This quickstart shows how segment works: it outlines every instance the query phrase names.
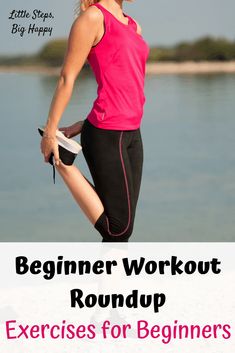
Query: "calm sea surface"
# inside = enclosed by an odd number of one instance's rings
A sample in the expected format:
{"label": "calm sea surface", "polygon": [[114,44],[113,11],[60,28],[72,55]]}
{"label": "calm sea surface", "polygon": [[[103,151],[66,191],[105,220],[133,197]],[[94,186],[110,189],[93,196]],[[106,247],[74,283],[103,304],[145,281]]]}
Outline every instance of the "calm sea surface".
{"label": "calm sea surface", "polygon": [[[145,158],[142,184],[132,241],[235,241],[235,79],[235,75],[220,74],[206,75],[159,75],[147,77],[145,89],[146,100],[142,128]],[[56,83],[56,78],[38,74],[0,74],[1,111],[0,148],[1,171],[0,196],[0,241],[100,241],[100,237],[86,219],[78,207],[57,173],[55,186],[52,179],[52,167],[44,162],[40,150],[40,138],[36,126],[44,124]],[[61,121],[60,126],[67,125],[86,117],[96,96],[96,83],[91,75],[83,75],[77,82],[72,99]],[[75,163],[90,178],[82,153],[77,158]]]}

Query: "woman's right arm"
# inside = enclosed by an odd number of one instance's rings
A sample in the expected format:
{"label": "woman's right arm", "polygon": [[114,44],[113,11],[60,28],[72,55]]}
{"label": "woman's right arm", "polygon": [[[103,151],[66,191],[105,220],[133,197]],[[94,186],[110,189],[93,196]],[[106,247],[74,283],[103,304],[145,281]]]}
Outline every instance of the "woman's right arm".
{"label": "woman's right arm", "polygon": [[42,138],[41,143],[41,150],[44,155],[45,162],[48,162],[51,152],[54,152],[55,163],[59,162],[58,146],[55,137],[56,130],[63,113],[71,97],[73,91],[74,83],[86,60],[90,50],[97,36],[100,24],[101,17],[97,10],[91,7],[79,15],[79,17],[74,21],[69,35],[66,54],[57,85],[50,107],[48,117],[45,128],[45,138]]}

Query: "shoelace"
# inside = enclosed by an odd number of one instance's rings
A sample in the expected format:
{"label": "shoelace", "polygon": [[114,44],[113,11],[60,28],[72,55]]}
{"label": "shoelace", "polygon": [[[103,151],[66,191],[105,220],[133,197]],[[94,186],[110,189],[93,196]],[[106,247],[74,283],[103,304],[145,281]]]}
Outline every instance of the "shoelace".
{"label": "shoelace", "polygon": [[55,185],[55,167],[53,163],[53,179]]}
{"label": "shoelace", "polygon": [[53,168],[53,179],[55,185],[55,167],[54,163],[53,156],[52,153],[49,159],[49,161]]}

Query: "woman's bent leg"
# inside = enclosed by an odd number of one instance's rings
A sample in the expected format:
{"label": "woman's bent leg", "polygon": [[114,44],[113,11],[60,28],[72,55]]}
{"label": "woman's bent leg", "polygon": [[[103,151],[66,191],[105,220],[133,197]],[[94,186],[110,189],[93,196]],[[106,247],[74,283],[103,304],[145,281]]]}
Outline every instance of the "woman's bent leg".
{"label": "woman's bent leg", "polygon": [[65,183],[71,192],[74,198],[93,225],[96,223],[98,217],[102,214],[104,210],[103,205],[100,199],[92,186],[76,167],[75,165],[67,166],[62,163],[58,166],[56,166],[57,170],[63,179]]}

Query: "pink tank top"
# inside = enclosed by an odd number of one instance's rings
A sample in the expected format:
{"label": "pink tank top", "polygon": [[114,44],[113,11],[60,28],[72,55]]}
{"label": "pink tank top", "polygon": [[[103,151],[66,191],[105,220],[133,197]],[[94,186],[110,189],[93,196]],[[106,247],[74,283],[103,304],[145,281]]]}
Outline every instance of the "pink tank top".
{"label": "pink tank top", "polygon": [[96,6],[102,11],[104,18],[104,25],[105,31],[103,36],[99,42],[91,48],[87,59],[94,73],[98,85],[97,90],[97,97],[94,102],[92,108],[87,117],[90,122],[98,128],[114,130],[133,130],[139,128],[142,120],[144,103],[146,99],[144,92],[145,70],[146,63],[149,53],[149,47],[141,35],[136,32],[137,28],[136,22],[129,16],[123,13],[124,16],[128,18],[128,26],[120,21],[99,3],[96,3],[89,6]]}

